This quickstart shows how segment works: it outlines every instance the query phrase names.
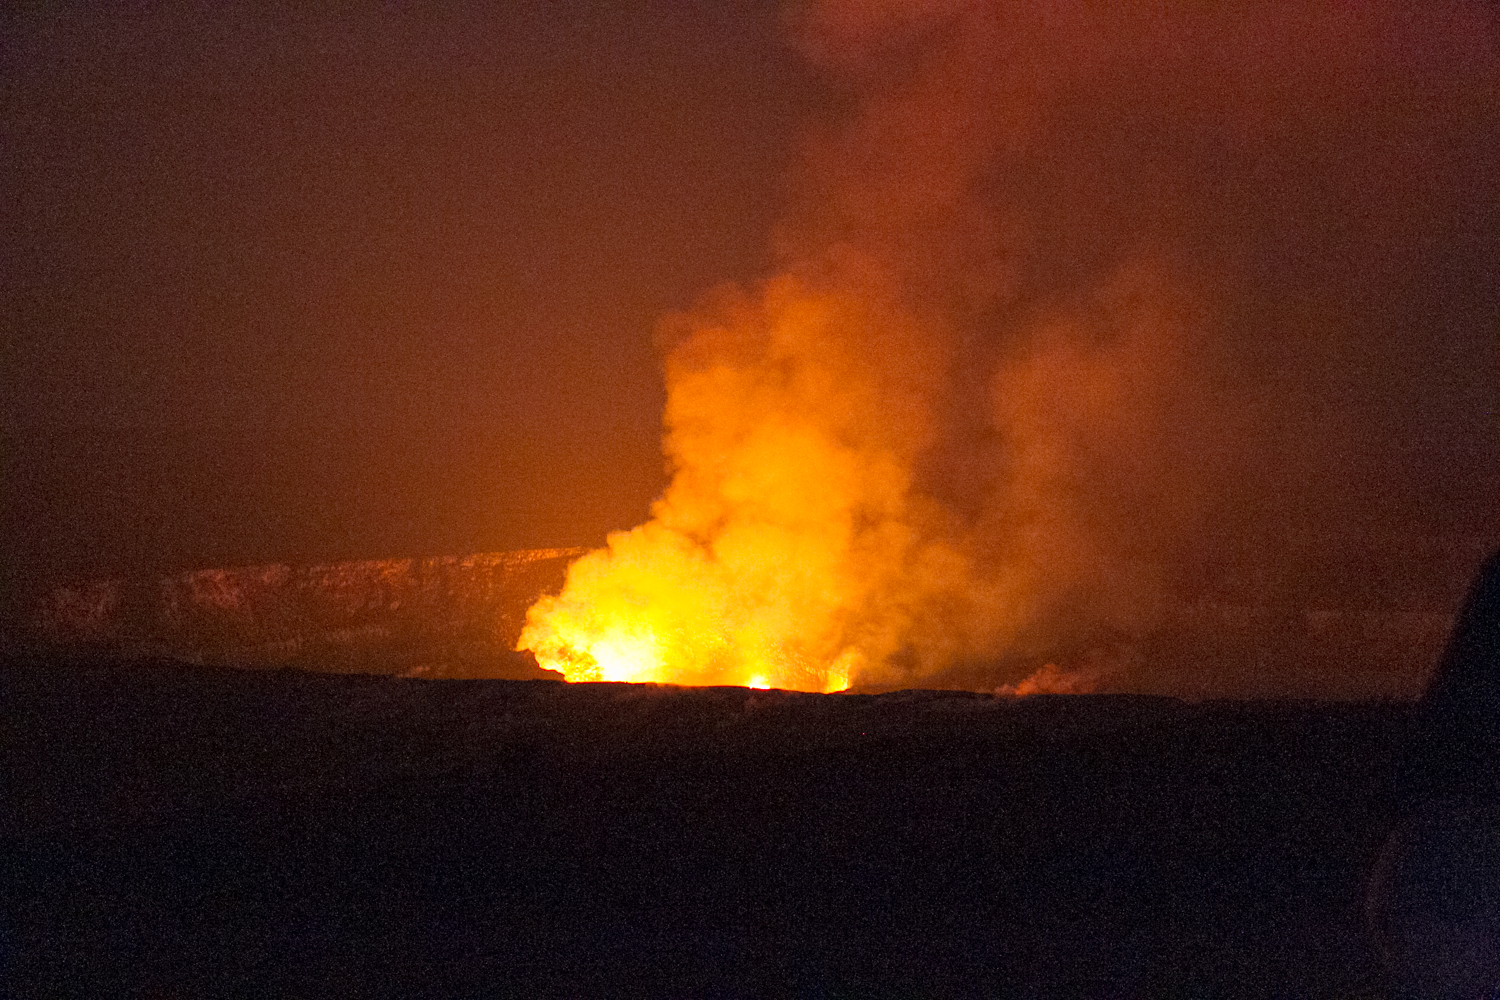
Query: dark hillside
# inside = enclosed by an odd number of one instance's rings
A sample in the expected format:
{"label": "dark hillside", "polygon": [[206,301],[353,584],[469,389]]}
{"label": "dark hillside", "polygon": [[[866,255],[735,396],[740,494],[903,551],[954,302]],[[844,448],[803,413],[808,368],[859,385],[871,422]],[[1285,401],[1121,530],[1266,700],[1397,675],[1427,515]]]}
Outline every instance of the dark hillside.
{"label": "dark hillside", "polygon": [[499,681],[439,681],[190,667],[167,662],[14,662],[1,671],[6,970],[15,996],[690,996],[1339,997],[1374,996],[1373,966],[1359,924],[1361,881],[1389,821],[1384,787],[1411,725],[1410,709],[1395,704],[1239,703],[1103,696],[1008,700],[958,693],[843,695]]}

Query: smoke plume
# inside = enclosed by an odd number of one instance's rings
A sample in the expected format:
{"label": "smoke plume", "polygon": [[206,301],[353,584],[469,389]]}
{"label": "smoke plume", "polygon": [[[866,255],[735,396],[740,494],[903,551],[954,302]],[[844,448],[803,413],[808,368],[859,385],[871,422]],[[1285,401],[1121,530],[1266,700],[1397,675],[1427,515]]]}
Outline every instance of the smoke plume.
{"label": "smoke plume", "polygon": [[788,32],[844,102],[806,141],[775,247],[783,272],[754,289],[723,288],[661,328],[668,390],[665,449],[674,478],[650,520],[575,563],[563,593],[535,606],[521,644],[572,677],[770,684],[819,690],[953,681],[993,686],[1006,656],[1054,650],[1087,635],[1137,633],[1214,574],[1254,578],[1260,601],[1340,599],[1352,567],[1402,533],[1491,532],[1495,510],[1495,318],[1500,301],[1500,70],[1491,18],[1479,4],[1408,5],[887,2],[824,0],[788,10]]}

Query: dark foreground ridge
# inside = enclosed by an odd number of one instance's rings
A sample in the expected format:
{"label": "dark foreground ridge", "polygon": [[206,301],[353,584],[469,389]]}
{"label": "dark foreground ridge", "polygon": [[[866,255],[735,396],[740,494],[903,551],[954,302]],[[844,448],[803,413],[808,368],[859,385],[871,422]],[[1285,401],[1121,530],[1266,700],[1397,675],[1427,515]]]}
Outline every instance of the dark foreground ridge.
{"label": "dark foreground ridge", "polygon": [[14,659],[1,669],[4,970],[14,996],[1036,997],[1347,997],[1380,995],[1363,924],[1363,882],[1394,812],[1383,785],[1416,716],[1403,704],[1232,703],[1117,696],[1006,699],[946,692],[839,695],[546,682],[448,681],[219,669],[157,661],[83,663]]}

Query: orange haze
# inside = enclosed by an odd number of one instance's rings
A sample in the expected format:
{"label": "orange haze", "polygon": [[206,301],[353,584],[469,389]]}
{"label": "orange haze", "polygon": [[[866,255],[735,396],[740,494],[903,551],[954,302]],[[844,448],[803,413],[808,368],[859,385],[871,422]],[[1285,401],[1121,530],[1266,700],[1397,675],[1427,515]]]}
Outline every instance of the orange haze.
{"label": "orange haze", "polygon": [[1494,252],[1499,186],[1488,149],[1500,133],[1500,74],[1485,9],[1477,4],[1367,5],[856,3],[833,0],[795,7],[787,19],[799,47],[849,99],[847,116],[809,134],[777,245],[784,272],[753,289],[722,288],[663,327],[666,379],[665,447],[673,479],[647,521],[573,563],[563,591],[533,606],[519,645],[568,678],[771,686],[817,691],[915,684],[1090,623],[1124,629],[1147,627],[1203,552],[1299,551],[1275,579],[1300,580],[1369,532],[1401,528],[1403,496],[1378,443],[1417,410],[1479,440],[1488,385],[1458,362],[1440,370],[1428,358],[1472,352]]}

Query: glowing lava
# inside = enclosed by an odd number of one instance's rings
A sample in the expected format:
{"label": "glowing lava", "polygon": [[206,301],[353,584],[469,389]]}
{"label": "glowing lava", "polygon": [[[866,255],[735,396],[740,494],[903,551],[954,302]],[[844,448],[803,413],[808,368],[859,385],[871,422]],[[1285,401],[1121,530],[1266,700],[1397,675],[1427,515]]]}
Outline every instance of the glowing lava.
{"label": "glowing lava", "polygon": [[667,355],[666,449],[675,473],[650,522],[610,536],[606,545],[571,564],[563,592],[542,598],[531,608],[518,646],[568,679],[734,685],[816,691],[842,690],[899,651],[915,658],[911,627],[933,595],[962,586],[963,560],[923,529],[920,504],[910,488],[912,461],[929,436],[917,364],[894,371],[884,357],[918,357],[916,324],[879,295],[850,294],[848,281],[827,292],[788,276],[769,284],[759,302],[730,293],[697,317],[682,318],[676,346]]}

